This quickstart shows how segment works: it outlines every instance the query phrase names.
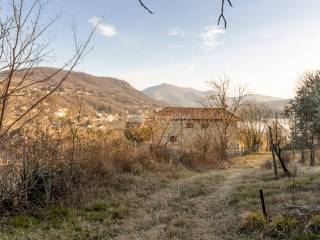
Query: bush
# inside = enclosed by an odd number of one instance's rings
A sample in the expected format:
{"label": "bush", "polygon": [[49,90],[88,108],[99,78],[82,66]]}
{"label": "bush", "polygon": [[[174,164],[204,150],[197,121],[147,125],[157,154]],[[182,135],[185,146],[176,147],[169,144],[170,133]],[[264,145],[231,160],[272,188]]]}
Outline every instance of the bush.
{"label": "bush", "polygon": [[145,125],[136,125],[128,123],[127,124],[127,125],[124,133],[127,140],[135,143],[140,144],[144,142],[146,142],[150,140],[152,135],[152,130],[149,126]]}
{"label": "bush", "polygon": [[[48,126],[46,130],[39,128],[28,128],[17,131],[4,140],[0,146],[0,158],[2,162],[0,166],[0,213],[8,213],[31,212],[35,209],[50,206],[73,206],[81,205],[93,195],[97,189],[112,186],[120,174],[139,174],[146,170],[166,170],[170,173],[175,173],[175,166],[182,164],[191,168],[199,162],[198,155],[194,154],[187,156],[184,152],[157,145],[146,145],[128,141],[123,137],[114,138],[109,131],[105,131],[76,129],[68,122],[63,124],[58,128]],[[143,133],[148,136],[148,127]],[[205,162],[204,168],[208,167]]]}
{"label": "bush", "polygon": [[288,216],[277,215],[272,221],[272,226],[275,231],[281,233],[291,233],[297,225],[298,223],[296,219],[292,217]]}
{"label": "bush", "polygon": [[21,132],[13,138],[9,139],[2,145],[0,151],[2,162],[0,174],[0,191],[2,194],[0,200],[0,212],[16,212],[58,203],[63,202],[68,202],[76,204],[81,204],[87,192],[92,188],[99,186],[107,186],[114,175],[121,173],[137,173],[142,171],[146,168],[152,167],[152,162],[148,150],[129,142],[124,139],[113,140],[108,132],[93,132],[81,133],[75,137],[71,131],[64,134],[57,132],[41,131],[40,129]]}
{"label": "bush", "polygon": [[263,228],[267,222],[263,214],[259,212],[250,212],[245,215],[245,218],[240,230],[245,233],[250,233],[250,232],[263,229]]}

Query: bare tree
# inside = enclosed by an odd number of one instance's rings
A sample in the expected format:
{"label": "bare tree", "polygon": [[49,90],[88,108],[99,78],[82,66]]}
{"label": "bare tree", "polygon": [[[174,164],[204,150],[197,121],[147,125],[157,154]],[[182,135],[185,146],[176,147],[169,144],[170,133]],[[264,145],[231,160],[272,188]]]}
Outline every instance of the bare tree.
{"label": "bare tree", "polygon": [[[283,150],[283,147],[287,145],[288,143],[288,136],[289,136],[288,132],[284,126],[278,122],[278,116],[276,112],[276,118],[274,122],[272,124],[272,128],[270,125],[269,127],[270,145],[273,156],[275,153],[279,160],[281,166],[285,174],[289,177],[291,176],[291,173],[287,166],[287,162],[290,160],[287,157],[287,156]],[[276,167],[276,164],[274,164],[274,167]],[[275,170],[275,174],[277,178],[276,172]]]}
{"label": "bare tree", "polygon": [[[191,129],[193,130],[189,137],[191,140],[190,148],[195,150],[196,152],[200,152],[202,155],[203,160],[207,160],[208,153],[211,153],[215,151],[216,133],[215,124],[211,124],[214,122],[210,121],[204,121],[200,123],[202,124],[194,124],[193,128]],[[209,115],[208,118],[210,117]]]}
{"label": "bare tree", "polygon": [[243,144],[245,149],[250,152],[255,152],[259,150],[262,144],[264,134],[266,133],[268,121],[271,116],[271,110],[265,105],[261,103],[254,102],[250,102],[241,108],[239,112],[239,115],[241,119],[240,130],[240,139]]}
{"label": "bare tree", "polygon": [[72,175],[74,174],[73,169],[75,161],[76,143],[79,139],[78,133],[79,129],[82,111],[83,106],[83,102],[84,98],[81,96],[79,94],[77,90],[74,90],[74,96],[75,96],[78,108],[78,110],[76,114],[76,121],[74,125],[70,120],[69,122],[70,131],[72,145],[71,149],[70,168],[70,176],[74,176]]}
{"label": "bare tree", "polygon": [[[53,49],[50,49],[50,41],[43,40],[47,31],[57,20],[59,16],[44,24],[42,23],[41,18],[43,11],[43,5],[42,0],[35,0],[31,1],[21,0],[8,0],[8,11],[4,14],[0,15],[0,110],[0,138],[7,133],[13,128],[17,128],[25,124],[31,119],[38,114],[41,103],[56,91],[68,77],[71,72],[87,52],[88,45],[93,35],[95,29],[91,32],[86,40],[81,43],[77,38],[75,28],[73,28],[74,32],[74,43],[75,49],[73,54],[65,64],[52,73],[44,77],[37,76],[36,72],[36,68],[48,60],[48,58]],[[37,91],[42,87],[46,87],[47,91]]]}
{"label": "bare tree", "polygon": [[212,107],[221,109],[220,114],[221,114],[220,118],[221,120],[217,122],[217,145],[219,153],[221,158],[226,159],[226,151],[228,147],[228,140],[234,132],[236,130],[238,118],[236,115],[236,113],[243,102],[245,94],[245,87],[240,86],[234,89],[232,89],[230,85],[230,81],[225,75],[215,80],[209,81],[208,83],[212,90],[212,94],[199,101],[205,107]]}
{"label": "bare tree", "polygon": [[163,146],[167,146],[169,143],[170,145],[170,136],[168,136],[170,132],[171,128],[171,119],[162,118],[160,119],[154,118],[150,118],[147,123],[147,124],[150,129],[151,135],[151,145],[156,147]]}

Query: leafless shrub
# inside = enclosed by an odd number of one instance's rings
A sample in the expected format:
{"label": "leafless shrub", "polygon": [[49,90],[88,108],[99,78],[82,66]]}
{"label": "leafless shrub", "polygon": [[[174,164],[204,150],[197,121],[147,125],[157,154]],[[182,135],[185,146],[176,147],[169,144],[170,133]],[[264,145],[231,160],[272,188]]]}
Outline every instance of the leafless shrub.
{"label": "leafless shrub", "polygon": [[265,136],[267,127],[268,120],[271,115],[271,111],[268,107],[263,104],[252,101],[245,104],[245,105],[240,108],[239,115],[242,121],[241,120],[240,126],[239,139],[243,145],[245,151],[250,152],[256,152],[260,150],[262,146],[263,142],[263,137]]}
{"label": "leafless shrub", "polygon": [[137,173],[145,169],[154,167],[149,154],[145,149],[123,139],[113,140],[108,133],[96,132],[86,133],[77,137],[77,141],[75,143],[73,132],[67,130],[54,132],[39,130],[29,130],[20,131],[8,141],[1,143],[0,190],[0,201],[2,204],[0,210],[5,211],[11,210],[19,211],[29,209],[38,206],[64,201],[80,202],[85,194],[85,189],[101,184],[106,186],[111,178],[116,175],[124,173]]}

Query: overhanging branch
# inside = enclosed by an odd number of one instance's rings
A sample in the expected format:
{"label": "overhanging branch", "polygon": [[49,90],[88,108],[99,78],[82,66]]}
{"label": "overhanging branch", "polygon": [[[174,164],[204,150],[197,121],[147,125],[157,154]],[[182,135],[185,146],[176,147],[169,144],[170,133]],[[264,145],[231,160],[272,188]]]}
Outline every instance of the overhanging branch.
{"label": "overhanging branch", "polygon": [[[227,21],[224,14],[225,12],[225,5],[227,4],[231,7],[233,7],[233,5],[231,1],[232,0],[221,0],[221,10],[220,15],[218,19],[218,23],[219,27],[220,25],[223,21],[224,27],[225,28],[227,28]],[[148,7],[144,4],[142,0],[138,0],[141,6],[151,14],[154,14],[154,12]]]}
{"label": "overhanging branch", "polygon": [[143,0],[138,0],[141,6],[151,14],[154,14],[153,11],[150,10],[142,1]]}
{"label": "overhanging branch", "polygon": [[[221,11],[220,15],[218,19],[218,23],[219,27],[220,25],[223,20],[224,28],[227,28],[227,23],[226,19],[224,15],[225,6],[226,2],[225,0],[221,0]],[[227,0],[227,4],[228,3],[230,7],[233,7],[231,0]]]}

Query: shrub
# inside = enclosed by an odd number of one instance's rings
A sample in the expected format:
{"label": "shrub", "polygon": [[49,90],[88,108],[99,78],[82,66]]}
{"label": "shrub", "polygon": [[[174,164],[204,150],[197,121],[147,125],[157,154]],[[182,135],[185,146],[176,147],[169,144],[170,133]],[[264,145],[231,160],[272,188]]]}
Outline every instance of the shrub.
{"label": "shrub", "polygon": [[250,212],[246,214],[240,230],[241,230],[241,232],[249,233],[250,232],[263,229],[266,223],[266,220],[263,214],[259,212]]}
{"label": "shrub", "polygon": [[36,207],[41,207],[62,202],[68,202],[76,204],[81,204],[85,196],[87,191],[94,187],[108,184],[112,176],[123,172],[137,173],[141,171],[145,168],[152,167],[148,151],[141,146],[129,142],[124,139],[112,139],[108,132],[93,132],[81,133],[75,138],[71,131],[62,135],[58,132],[43,131],[38,129],[21,132],[15,137],[7,140],[1,147],[0,156],[2,160],[0,175],[0,191],[2,194],[0,200],[0,212],[9,212],[25,210],[31,210]]}
{"label": "shrub", "polygon": [[272,222],[272,226],[275,231],[281,233],[289,233],[293,231],[296,226],[297,226],[298,222],[295,218],[289,216],[285,216],[279,215],[274,218],[273,218]]}
{"label": "shrub", "polygon": [[152,129],[147,125],[133,125],[129,123],[127,125],[124,133],[127,140],[133,142],[140,144],[144,142],[146,142],[150,140],[152,135]]}

